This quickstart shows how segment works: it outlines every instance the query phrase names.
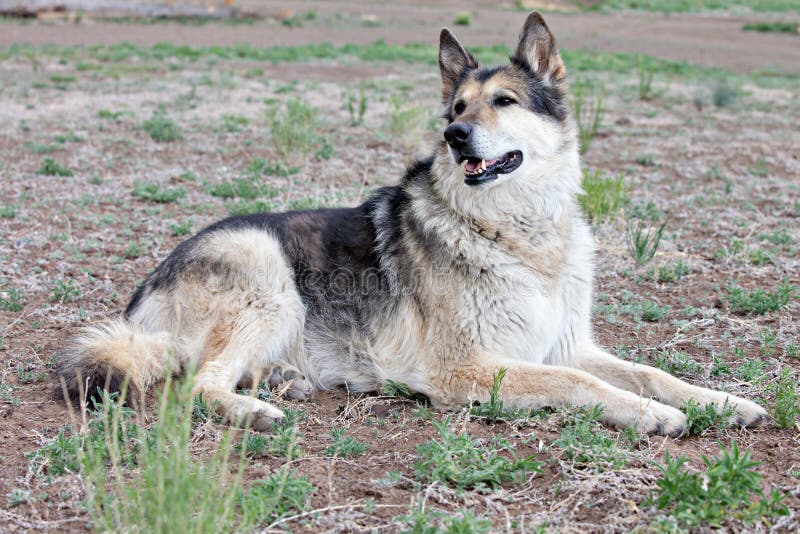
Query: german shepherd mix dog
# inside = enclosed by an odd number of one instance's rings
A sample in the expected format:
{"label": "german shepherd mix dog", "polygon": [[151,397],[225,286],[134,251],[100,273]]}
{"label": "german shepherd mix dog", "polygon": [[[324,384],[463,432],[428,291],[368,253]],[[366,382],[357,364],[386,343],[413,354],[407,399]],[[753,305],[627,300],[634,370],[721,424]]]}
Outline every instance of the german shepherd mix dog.
{"label": "german shepherd mix dog", "polygon": [[436,408],[450,409],[487,400],[495,373],[508,370],[499,392],[506,405],[523,408],[602,404],[606,423],[647,433],[677,435],[683,432],[688,418],[676,407],[691,398],[701,405],[730,403],[736,410],[732,423],[754,427],[766,418],[766,412],[752,401],[691,385],[652,367],[619,360],[594,343],[591,325],[593,238],[575,199],[581,192],[581,173],[576,128],[567,108],[565,69],[551,33],[539,13],[529,14],[509,64],[483,69],[446,28],[441,32],[439,58],[446,129],[429,159],[412,164],[398,186],[381,188],[358,207],[232,217],[219,221],[179,245],[150,275],[134,295],[122,319],[82,331],[60,354],[59,376],[72,396],[129,381],[129,393],[136,395],[168,373],[196,367],[194,392],[203,395],[227,421],[263,430],[284,414],[272,404],[236,393],[237,384],[265,379],[291,399],[307,399],[314,390],[345,386],[352,391],[374,391],[389,378],[427,396]]}

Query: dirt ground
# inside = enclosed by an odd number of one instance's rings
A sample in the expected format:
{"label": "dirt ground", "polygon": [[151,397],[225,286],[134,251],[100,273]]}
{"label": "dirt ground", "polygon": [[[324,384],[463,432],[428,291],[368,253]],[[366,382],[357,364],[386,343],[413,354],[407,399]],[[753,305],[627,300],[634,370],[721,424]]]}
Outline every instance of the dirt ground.
{"label": "dirt ground", "polygon": [[[137,283],[186,236],[234,210],[241,200],[212,194],[216,186],[241,178],[256,157],[299,168],[289,176],[265,175],[271,209],[354,204],[375,186],[396,183],[405,166],[440,134],[438,71],[430,64],[340,59],[278,64],[204,56],[198,59],[133,57],[102,59],[88,52],[30,51],[1,55],[13,43],[109,45],[125,41],[145,46],[165,41],[193,46],[248,44],[260,47],[309,43],[435,42],[441,25],[452,25],[455,6],[476,12],[471,25],[456,31],[466,44],[512,44],[524,16],[513,8],[490,9],[487,3],[417,3],[412,10],[394,3],[324,2],[258,2],[259,9],[318,13],[295,28],[268,21],[249,25],[129,24],[93,21],[78,23],[0,22],[0,304],[0,322],[0,531],[76,531],[90,529],[84,482],[78,474],[53,476],[30,462],[30,454],[51,441],[70,420],[64,403],[53,399],[49,375],[55,351],[79,328],[120,313]],[[771,291],[782,282],[800,287],[800,99],[796,83],[762,83],[761,78],[731,76],[736,89],[733,104],[713,105],[717,81],[655,74],[652,95],[639,99],[637,74],[588,70],[569,75],[605,89],[605,113],[601,129],[583,159],[586,168],[624,176],[632,197],[629,210],[652,224],[668,222],[655,262],[638,268],[626,250],[623,214],[597,222],[596,334],[602,343],[623,357],[660,364],[692,382],[753,398],[773,408],[773,386],[784,368],[800,373],[800,305],[796,296],[782,309],[762,315],[738,313],[728,301],[730,285]],[[444,485],[421,485],[413,479],[417,445],[438,435],[415,402],[379,395],[319,391],[309,404],[282,402],[308,413],[299,427],[303,456],[292,465],[316,486],[307,509],[318,511],[275,527],[298,531],[394,532],[402,528],[397,519],[421,500],[435,510],[471,509],[493,521],[493,531],[625,532],[657,524],[659,512],[643,504],[658,478],[665,451],[686,454],[694,470],[732,439],[753,455],[766,487],[783,491],[790,515],[777,521],[774,532],[800,530],[800,427],[780,429],[772,422],[754,430],[712,428],[695,437],[644,437],[626,446],[627,464],[607,471],[568,459],[555,443],[565,416],[493,425],[457,412],[453,425],[485,440],[498,433],[512,442],[518,455],[537,455],[545,464],[542,472],[491,492],[458,492]],[[563,48],[642,53],[745,73],[767,69],[800,75],[798,37],[740,32],[741,17],[574,14],[551,14],[546,17]],[[311,154],[281,159],[270,142],[268,112],[297,97],[319,110],[323,139]],[[326,456],[332,424],[368,446],[364,455],[345,459]],[[162,110],[182,132],[173,142],[156,142],[142,125]],[[134,193],[138,181],[186,193],[173,202],[160,202]],[[248,481],[278,469],[281,459],[261,456],[247,466]],[[664,317],[644,321],[632,310],[645,300],[658,306]],[[681,264],[688,270],[676,281],[659,280],[657,272]],[[205,427],[196,437],[199,449],[218,438],[219,430]],[[72,175],[44,175],[47,157]],[[362,122],[348,108],[362,96],[366,105]],[[764,525],[744,526],[732,519],[727,530],[767,531]],[[675,364],[675,355],[686,353],[692,365]],[[621,433],[605,430],[622,444]]]}

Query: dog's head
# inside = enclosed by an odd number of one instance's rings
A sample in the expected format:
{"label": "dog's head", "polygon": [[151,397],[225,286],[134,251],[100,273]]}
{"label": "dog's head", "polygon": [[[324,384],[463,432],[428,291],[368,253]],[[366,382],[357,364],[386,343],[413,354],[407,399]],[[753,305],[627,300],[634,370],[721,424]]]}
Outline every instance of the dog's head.
{"label": "dog's head", "polygon": [[508,64],[493,68],[480,68],[474,57],[467,52],[448,29],[441,30],[439,60],[443,85],[442,96],[448,125],[443,133],[452,164],[461,166],[464,184],[471,187],[492,187],[497,184],[514,180],[531,180],[553,165],[555,157],[574,141],[575,133],[571,125],[565,100],[565,68],[557,49],[554,38],[541,15],[535,11],[528,16],[521,33],[518,44]]}

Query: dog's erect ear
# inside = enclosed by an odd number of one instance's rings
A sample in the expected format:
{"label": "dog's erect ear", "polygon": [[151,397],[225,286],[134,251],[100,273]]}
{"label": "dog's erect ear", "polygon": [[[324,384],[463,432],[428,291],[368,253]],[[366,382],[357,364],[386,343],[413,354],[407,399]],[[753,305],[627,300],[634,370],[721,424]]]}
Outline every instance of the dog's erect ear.
{"label": "dog's erect ear", "polygon": [[557,49],[555,39],[539,12],[534,11],[527,18],[520,35],[519,42],[513,57],[524,62],[546,82],[554,86],[563,85],[566,75],[566,70]]}
{"label": "dog's erect ear", "polygon": [[442,80],[442,99],[445,103],[454,89],[455,85],[459,78],[465,70],[478,68],[478,64],[474,57],[468,52],[464,48],[447,28],[443,28],[440,35],[439,63]]}

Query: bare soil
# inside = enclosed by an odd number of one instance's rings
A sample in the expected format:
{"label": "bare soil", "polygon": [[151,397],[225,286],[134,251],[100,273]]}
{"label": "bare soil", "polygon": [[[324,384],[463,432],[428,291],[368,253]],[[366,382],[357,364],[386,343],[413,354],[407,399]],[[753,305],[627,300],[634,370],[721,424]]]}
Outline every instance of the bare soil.
{"label": "bare soil", "polygon": [[[331,158],[299,157],[297,174],[264,178],[276,191],[275,210],[305,198],[311,205],[343,205],[357,203],[372,187],[396,183],[406,164],[438,135],[438,76],[429,66],[327,62],[271,65],[210,59],[188,62],[124,61],[114,76],[79,70],[79,60],[17,56],[0,63],[0,207],[13,207],[14,214],[0,219],[0,297],[18,290],[21,310],[0,310],[0,531],[79,531],[91,526],[82,504],[86,489],[79,475],[53,476],[33,470],[27,456],[55,437],[70,420],[65,404],[53,398],[49,376],[54,352],[81,327],[120,313],[137,283],[182,239],[172,225],[188,222],[193,232],[227,214],[231,202],[208,194],[211,186],[240,177],[253,157],[277,162],[264,110],[298,97],[319,109],[323,134],[333,149]],[[774,404],[769,388],[784,367],[800,371],[790,347],[799,343],[800,305],[795,298],[785,309],[759,316],[733,313],[726,298],[728,284],[772,290],[783,280],[800,286],[800,99],[793,88],[767,89],[745,81],[733,106],[714,107],[705,82],[655,77],[653,99],[638,100],[636,78],[605,73],[579,73],[606,88],[606,113],[601,131],[584,157],[585,167],[626,176],[634,205],[645,210],[648,203],[668,228],[654,263],[637,268],[626,251],[624,218],[620,215],[597,223],[597,337],[623,356],[652,362],[670,351],[685,351],[703,370],[682,375],[691,381]],[[774,528],[785,533],[800,529],[800,428],[780,430],[771,422],[756,430],[712,429],[699,436],[680,438],[646,437],[631,446],[628,466],[604,472],[568,461],[554,444],[562,417],[491,426],[464,413],[453,414],[454,426],[486,439],[497,433],[512,441],[519,455],[535,454],[546,463],[543,472],[490,493],[458,492],[441,485],[416,487],[413,468],[417,446],[437,434],[413,402],[377,395],[354,395],[339,391],[316,393],[311,403],[283,403],[308,412],[301,426],[303,456],[292,465],[316,486],[307,510],[319,511],[281,526],[290,530],[367,532],[399,530],[396,518],[421,498],[429,508],[450,511],[469,507],[492,520],[496,531],[530,531],[540,524],[556,532],[625,532],[652,524],[658,512],[642,504],[657,480],[664,452],[688,455],[692,468],[702,469],[702,458],[734,440],[760,462],[765,486],[784,491],[791,514]],[[251,26],[100,23],[0,24],[0,47],[16,42],[73,44],[173,42],[192,45],[247,43],[258,46],[326,41],[334,43],[435,41],[439,27],[451,24],[457,3],[415,4],[413,9],[388,3],[293,2],[294,11],[316,10],[319,18],[296,29],[264,21]],[[646,53],[744,72],[771,66],[797,74],[800,58],[796,37],[741,33],[741,19],[552,13],[547,18],[563,46]],[[476,2],[473,25],[458,32],[467,44],[512,43],[522,14]],[[325,456],[333,423],[368,445],[365,455],[344,460]],[[182,140],[155,143],[140,126],[161,106],[182,129]],[[178,202],[160,204],[133,196],[134,183],[139,180],[188,191]],[[651,323],[629,316],[624,304],[647,299],[669,307],[665,318]],[[277,457],[253,458],[245,474],[250,481],[273,473],[282,463]],[[363,124],[352,125],[345,101],[363,90],[368,102]],[[674,283],[657,282],[652,271],[682,261],[690,272]],[[736,372],[748,358],[764,361],[764,376],[747,381]],[[47,156],[75,172],[72,176],[47,176],[37,173]],[[418,112],[402,136],[391,128],[391,117],[406,109]],[[199,447],[218,438],[220,429],[207,425],[197,430]],[[14,506],[4,497],[16,489],[30,492],[30,499]],[[59,284],[71,281],[77,291],[61,301]],[[363,27],[361,15],[375,14],[381,26]],[[259,2],[268,11],[291,5],[286,2]],[[733,522],[728,529],[766,530]],[[753,262],[753,252],[767,253],[767,262]],[[381,481],[396,470],[398,483]],[[776,337],[772,344],[762,342],[766,331]],[[732,373],[712,374],[723,363]],[[243,117],[235,128],[226,116]]]}

